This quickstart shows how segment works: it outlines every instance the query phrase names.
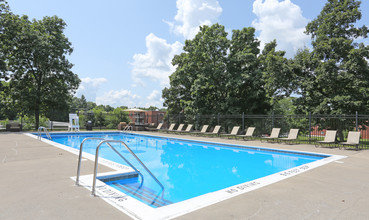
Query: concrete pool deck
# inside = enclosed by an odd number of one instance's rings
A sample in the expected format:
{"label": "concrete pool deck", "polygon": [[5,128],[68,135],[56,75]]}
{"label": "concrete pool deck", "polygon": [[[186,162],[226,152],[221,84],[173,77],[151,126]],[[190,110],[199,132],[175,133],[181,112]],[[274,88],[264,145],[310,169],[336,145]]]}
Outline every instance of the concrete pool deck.
{"label": "concrete pool deck", "polygon": [[[369,219],[369,211],[367,207],[369,203],[369,150],[358,151],[323,148],[316,148],[312,145],[294,145],[262,143],[258,141],[246,141],[201,137],[186,135],[170,135],[163,133],[139,132],[145,134],[184,138],[242,145],[269,147],[273,148],[304,151],[348,156],[347,158],[313,169],[309,171],[273,184],[238,196],[198,210],[179,217],[177,219],[315,219]],[[77,155],[73,154],[19,133],[0,132],[0,178],[0,219],[132,219],[101,199],[90,196],[90,192],[82,187],[76,187],[70,177],[76,175]],[[85,160],[82,164],[81,175],[93,173],[93,161]],[[100,166],[98,172],[111,171],[107,167]]]}

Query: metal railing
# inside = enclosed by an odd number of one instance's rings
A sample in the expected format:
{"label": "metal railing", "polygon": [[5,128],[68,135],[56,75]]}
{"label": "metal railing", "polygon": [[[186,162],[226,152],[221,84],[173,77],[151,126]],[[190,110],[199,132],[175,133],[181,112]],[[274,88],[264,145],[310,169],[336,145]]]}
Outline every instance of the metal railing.
{"label": "metal railing", "polygon": [[162,191],[162,197],[164,193],[164,187],[160,182],[154,175],[146,166],[137,156],[123,141],[119,140],[105,140],[101,138],[87,138],[82,141],[82,142],[80,146],[80,150],[78,162],[77,173],[76,181],[76,185],[79,185],[80,168],[81,164],[82,152],[84,142],[88,140],[103,140],[97,145],[96,149],[95,160],[94,171],[93,184],[91,193],[94,197],[95,195],[96,180],[98,164],[99,152],[101,145],[105,143],[117,154],[126,162],[141,176],[142,180],[141,185],[143,184],[144,179],[142,173],[137,169],[120,153],[109,143],[119,143],[124,145],[125,147],[130,153],[142,166],[151,176],[158,184],[161,187]]}
{"label": "metal railing", "polygon": [[44,127],[40,126],[38,129],[38,139],[41,140],[41,133],[43,129],[46,135],[49,140],[53,140],[52,139],[46,127]]}
{"label": "metal railing", "polygon": [[[83,144],[88,140],[106,140],[102,138],[98,138],[90,137],[91,138],[86,138],[81,142],[80,147],[79,155],[78,160],[77,173],[75,185],[79,185],[80,170],[81,166],[81,162],[83,150]],[[125,158],[121,156],[141,177],[143,183],[143,175],[127,160]],[[109,145],[112,149],[112,147],[108,142],[107,145]]]}
{"label": "metal railing", "polygon": [[133,131],[133,127],[131,125],[127,125],[127,126],[123,128],[122,132],[126,132],[131,131],[132,132]]}
{"label": "metal railing", "polygon": [[194,124],[196,130],[200,130],[203,125],[209,125],[211,128],[221,124],[222,128],[221,133],[230,133],[234,126],[240,126],[241,128],[240,134],[244,134],[248,127],[256,127],[254,135],[256,137],[262,137],[267,135],[271,132],[272,128],[281,128],[281,136],[286,137],[290,129],[295,128],[300,130],[298,139],[299,143],[306,143],[313,144],[317,141],[324,139],[326,129],[327,130],[337,130],[337,143],[340,142],[346,141],[348,132],[351,131],[359,131],[361,134],[360,147],[367,149],[369,148],[369,115],[362,115],[358,113],[351,115],[328,115],[310,114],[312,113],[301,115],[282,115],[273,113],[269,115],[249,115],[245,114],[229,115],[214,114],[212,115],[201,115],[175,114],[167,115],[163,127],[168,128],[171,123],[182,124]]}

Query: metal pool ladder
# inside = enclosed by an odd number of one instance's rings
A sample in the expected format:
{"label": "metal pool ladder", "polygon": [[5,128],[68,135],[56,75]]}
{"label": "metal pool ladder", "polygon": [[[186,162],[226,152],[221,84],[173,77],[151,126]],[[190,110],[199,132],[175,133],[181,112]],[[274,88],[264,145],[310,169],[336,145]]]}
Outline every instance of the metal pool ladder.
{"label": "metal pool ladder", "polygon": [[[105,140],[104,138],[100,138],[88,137],[90,138],[86,138],[81,142],[80,146],[78,162],[77,171],[76,181],[75,184],[78,185],[79,185],[80,170],[82,157],[83,148],[83,144],[88,140],[101,140],[101,141]],[[120,156],[138,173],[141,177],[143,182],[143,177],[141,173],[125,158],[121,155]],[[108,143],[106,144],[109,145],[110,148],[114,148]],[[118,154],[119,156],[119,151]]]}
{"label": "metal pool ladder", "polygon": [[41,140],[41,133],[43,129],[46,135],[49,140],[53,140],[52,139],[46,127],[44,127],[40,126],[38,129],[38,139]]}
{"label": "metal pool ladder", "polygon": [[122,132],[126,132],[131,131],[132,132],[133,131],[133,127],[131,125],[127,125],[122,131]]}
{"label": "metal pool ladder", "polygon": [[80,149],[78,163],[76,182],[76,185],[79,185],[80,167],[81,166],[82,150],[84,142],[88,140],[103,140],[97,145],[96,150],[95,158],[94,171],[93,184],[91,193],[94,197],[96,195],[95,193],[96,179],[98,164],[98,158],[100,146],[105,143],[116,153],[125,161],[140,175],[142,179],[142,184],[141,182],[142,185],[144,180],[143,176],[140,171],[121,154],[109,143],[120,143],[124,145],[125,147],[135,158],[144,168],[152,177],[159,185],[162,189],[162,196],[164,192],[164,187],[160,182],[145,165],[123,141],[119,140],[105,140],[102,138],[85,138],[80,145]]}

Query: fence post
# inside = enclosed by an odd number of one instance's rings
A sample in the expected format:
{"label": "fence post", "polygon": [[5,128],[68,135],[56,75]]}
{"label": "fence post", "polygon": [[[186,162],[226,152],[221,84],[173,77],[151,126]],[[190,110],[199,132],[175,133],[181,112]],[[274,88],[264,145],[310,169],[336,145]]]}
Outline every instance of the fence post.
{"label": "fence post", "polygon": [[217,120],[217,125],[219,125],[220,117],[220,113],[218,113]]}
{"label": "fence post", "polygon": [[311,143],[311,112],[309,112],[309,143]]}
{"label": "fence post", "polygon": [[245,115],[243,111],[242,116],[242,131],[246,130],[245,129]]}
{"label": "fence post", "polygon": [[199,116],[200,115],[196,114],[196,124],[195,127],[197,131],[199,127]]}
{"label": "fence post", "polygon": [[272,128],[274,128],[274,111],[272,111]]}
{"label": "fence post", "polygon": [[181,113],[179,111],[178,116],[178,122],[180,125],[181,121]]}
{"label": "fence post", "polygon": [[358,111],[356,111],[356,131],[360,131],[358,129]]}

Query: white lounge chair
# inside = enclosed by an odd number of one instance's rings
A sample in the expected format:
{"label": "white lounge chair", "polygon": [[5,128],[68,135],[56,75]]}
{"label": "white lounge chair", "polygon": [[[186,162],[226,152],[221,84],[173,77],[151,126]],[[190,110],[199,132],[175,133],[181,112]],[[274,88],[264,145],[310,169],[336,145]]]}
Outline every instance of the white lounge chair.
{"label": "white lounge chair", "polygon": [[222,134],[222,136],[225,136],[229,138],[232,137],[236,137],[237,133],[238,134],[240,127],[241,126],[234,126],[230,134]]}
{"label": "white lounge chair", "polygon": [[156,131],[158,131],[162,129],[163,123],[159,123],[156,129]]}
{"label": "white lounge chair", "polygon": [[203,126],[200,132],[191,132],[191,134],[196,134],[194,135],[202,134],[206,133],[207,129],[208,129],[209,125],[203,125]]}
{"label": "white lounge chair", "polygon": [[321,146],[323,144],[328,144],[329,147],[331,145],[329,144],[334,144],[336,143],[336,139],[337,131],[335,130],[327,130],[326,133],[325,137],[323,141],[317,141],[315,145],[315,147]]}
{"label": "white lounge chair", "polygon": [[188,124],[185,130],[183,131],[179,131],[180,134],[189,133],[193,131],[193,124]]}
{"label": "white lounge chair", "polygon": [[176,124],[174,123],[170,124],[170,127],[166,130],[161,130],[159,131],[164,131],[169,132],[174,131],[174,128]]}
{"label": "white lounge chair", "polygon": [[255,130],[255,127],[248,127],[248,128],[245,134],[243,135],[238,135],[236,136],[241,137],[245,140],[245,138],[248,139],[253,137],[253,134]]}
{"label": "white lounge chair", "polygon": [[280,141],[285,141],[287,143],[291,143],[296,140],[297,140],[299,129],[290,129],[290,131],[287,138],[279,138]]}
{"label": "white lounge chair", "polygon": [[[180,124],[177,129],[172,131],[173,132],[175,133],[180,132],[183,130],[184,124]],[[170,131],[169,130],[169,132],[170,132]]]}
{"label": "white lounge chair", "polygon": [[264,137],[263,139],[269,142],[279,138],[280,128],[273,128],[269,137]]}
{"label": "white lounge chair", "polygon": [[[360,132],[349,131],[348,135],[347,140],[346,142],[342,142],[338,143],[341,144],[343,146],[355,146],[358,150],[358,148],[360,141]],[[341,150],[341,145],[340,148]]]}
{"label": "white lounge chair", "polygon": [[215,126],[212,132],[209,132],[203,133],[203,135],[212,136],[214,135],[217,136],[219,135],[221,127],[222,126],[219,125]]}

